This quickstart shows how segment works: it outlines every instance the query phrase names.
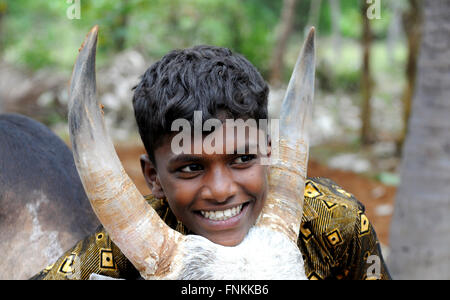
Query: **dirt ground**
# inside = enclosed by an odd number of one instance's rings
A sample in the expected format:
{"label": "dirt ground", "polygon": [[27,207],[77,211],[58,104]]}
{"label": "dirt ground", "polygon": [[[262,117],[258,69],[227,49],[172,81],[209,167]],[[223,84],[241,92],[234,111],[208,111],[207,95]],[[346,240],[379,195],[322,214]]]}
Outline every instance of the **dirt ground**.
{"label": "dirt ground", "polygon": [[[388,246],[389,242],[389,230],[396,191],[395,187],[385,185],[357,174],[346,171],[331,169],[312,160],[310,160],[308,171],[308,177],[326,177],[331,179],[347,191],[351,193],[360,201],[365,205],[368,218],[372,223],[382,244]],[[116,149],[125,169],[142,194],[149,194],[150,192],[142,175],[139,160],[139,155],[146,153],[143,147],[136,145],[129,146],[121,145],[117,145]]]}

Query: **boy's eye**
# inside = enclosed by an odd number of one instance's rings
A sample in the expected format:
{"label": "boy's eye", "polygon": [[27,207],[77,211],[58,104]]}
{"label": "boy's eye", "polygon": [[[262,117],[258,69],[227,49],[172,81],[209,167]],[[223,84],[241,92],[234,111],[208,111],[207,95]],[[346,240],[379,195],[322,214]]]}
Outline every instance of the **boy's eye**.
{"label": "boy's eye", "polygon": [[203,167],[199,164],[191,164],[180,168],[179,169],[180,172],[190,173],[203,170]]}
{"label": "boy's eye", "polygon": [[256,155],[243,155],[238,157],[233,160],[233,163],[237,164],[241,164],[249,162],[256,158]]}

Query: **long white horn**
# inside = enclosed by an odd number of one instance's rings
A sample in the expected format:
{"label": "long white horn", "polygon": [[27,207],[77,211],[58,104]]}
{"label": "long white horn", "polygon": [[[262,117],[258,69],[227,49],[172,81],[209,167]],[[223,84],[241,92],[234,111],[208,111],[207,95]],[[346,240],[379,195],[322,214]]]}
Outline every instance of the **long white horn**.
{"label": "long white horn", "polygon": [[96,100],[96,88],[95,61],[98,29],[96,25],[88,34],[77,58],[73,71],[70,89],[69,116],[69,128],[75,163],[86,192],[94,211],[114,242],[144,277],[160,276],[169,271],[172,257],[180,240],[184,237],[166,225],[152,208],[147,203],[134,184],[125,172],[115,151],[113,144],[106,131],[100,104]]}
{"label": "long white horn", "polygon": [[275,158],[271,165],[269,176],[269,189],[267,199],[256,225],[269,227],[277,231],[285,233],[293,242],[297,241],[303,210],[304,190],[306,177],[309,147],[308,131],[311,120],[314,94],[315,60],[315,28],[311,29],[298,58],[283,101],[280,116],[279,149],[279,158]]}

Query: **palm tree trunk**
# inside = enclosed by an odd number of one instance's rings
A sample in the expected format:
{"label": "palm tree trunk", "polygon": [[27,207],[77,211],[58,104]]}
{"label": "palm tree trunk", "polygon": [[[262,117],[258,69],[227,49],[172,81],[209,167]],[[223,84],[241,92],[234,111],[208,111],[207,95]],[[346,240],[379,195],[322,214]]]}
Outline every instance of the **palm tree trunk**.
{"label": "palm tree trunk", "polygon": [[369,8],[369,4],[365,1],[363,1],[361,7],[361,14],[363,21],[362,46],[363,50],[362,75],[361,84],[362,99],[361,118],[362,123],[361,130],[361,143],[364,145],[370,144],[373,140],[372,136],[371,121],[371,102],[373,86],[373,79],[371,73],[370,59],[371,55],[372,37],[372,32],[369,19],[366,14]]}
{"label": "palm tree trunk", "polygon": [[417,71],[417,60],[420,46],[422,23],[422,19],[421,10],[422,0],[409,0],[410,8],[408,12],[406,12],[403,18],[403,26],[406,33],[408,45],[408,57],[405,71],[406,79],[406,84],[404,89],[402,98],[403,108],[403,127],[401,135],[397,143],[397,153],[401,153],[402,149],[407,133],[407,128],[411,110],[411,106],[415,84]]}
{"label": "palm tree trunk", "polygon": [[450,279],[450,224],[449,220],[450,212],[450,61],[450,0],[424,0],[424,25],[418,64],[417,80],[407,137],[405,142],[400,173],[401,183],[398,190],[390,238],[391,254],[389,260],[390,270],[395,279]]}

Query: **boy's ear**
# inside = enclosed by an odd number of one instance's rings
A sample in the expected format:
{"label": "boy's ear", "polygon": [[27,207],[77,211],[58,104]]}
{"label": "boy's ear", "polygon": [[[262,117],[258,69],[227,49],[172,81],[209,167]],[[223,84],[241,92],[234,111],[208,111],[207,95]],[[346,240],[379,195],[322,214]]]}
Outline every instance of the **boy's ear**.
{"label": "boy's ear", "polygon": [[151,191],[151,192],[156,198],[161,199],[165,197],[165,195],[159,180],[156,168],[149,158],[148,155],[144,154],[140,156],[140,158],[141,168],[147,184]]}

